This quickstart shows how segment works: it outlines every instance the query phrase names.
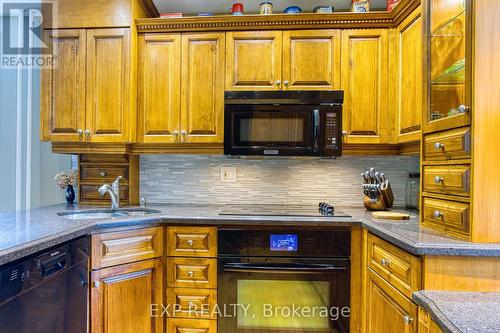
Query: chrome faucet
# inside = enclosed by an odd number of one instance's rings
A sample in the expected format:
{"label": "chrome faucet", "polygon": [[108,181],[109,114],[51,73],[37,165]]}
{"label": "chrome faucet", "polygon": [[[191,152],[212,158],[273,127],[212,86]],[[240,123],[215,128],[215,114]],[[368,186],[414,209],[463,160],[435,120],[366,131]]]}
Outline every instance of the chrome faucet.
{"label": "chrome faucet", "polygon": [[99,195],[102,197],[108,192],[111,198],[111,207],[112,209],[116,209],[120,208],[120,188],[119,184],[120,180],[124,177],[120,176],[119,176],[112,182],[111,186],[110,184],[103,184],[98,190]]}

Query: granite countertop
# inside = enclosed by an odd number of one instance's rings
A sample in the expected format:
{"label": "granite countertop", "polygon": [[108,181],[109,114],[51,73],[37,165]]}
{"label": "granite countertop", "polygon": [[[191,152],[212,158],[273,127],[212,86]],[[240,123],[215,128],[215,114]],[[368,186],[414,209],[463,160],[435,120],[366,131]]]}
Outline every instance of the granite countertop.
{"label": "granite countertop", "polygon": [[496,333],[500,332],[500,293],[459,292],[437,291],[420,291],[413,294],[413,301],[428,311],[432,318],[445,333]]}
{"label": "granite countertop", "polygon": [[19,259],[25,256],[83,235],[107,228],[133,226],[147,226],[165,224],[173,224],[235,226],[261,226],[265,225],[282,226],[345,227],[358,225],[363,226],[376,235],[415,255],[447,255],[470,256],[500,256],[500,244],[487,244],[471,243],[441,236],[430,230],[420,227],[418,223],[418,215],[410,212],[411,217],[410,221],[383,221],[373,219],[370,212],[361,207],[337,207],[337,209],[353,216],[351,217],[299,217],[277,216],[236,216],[218,215],[223,206],[209,205],[170,204],[148,205],[148,207],[161,212],[143,217],[125,217],[108,219],[80,220],[71,220],[56,214],[63,211],[96,208],[81,206],[68,208],[64,205],[56,205],[8,214],[0,214],[0,265]]}

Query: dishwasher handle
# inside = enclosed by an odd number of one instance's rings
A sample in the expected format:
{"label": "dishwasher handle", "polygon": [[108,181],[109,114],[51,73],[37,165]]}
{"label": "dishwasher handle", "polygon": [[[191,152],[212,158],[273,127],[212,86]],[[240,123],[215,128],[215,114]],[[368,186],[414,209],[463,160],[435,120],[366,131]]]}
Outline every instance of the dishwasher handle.
{"label": "dishwasher handle", "polygon": [[39,264],[42,276],[42,278],[46,278],[54,274],[63,270],[67,267],[68,261],[70,260],[68,252],[62,252],[52,257],[44,260],[40,260]]}
{"label": "dishwasher handle", "polygon": [[329,273],[347,270],[347,267],[328,264],[280,264],[258,263],[225,263],[223,266],[224,272],[256,273],[281,274],[308,274]]}

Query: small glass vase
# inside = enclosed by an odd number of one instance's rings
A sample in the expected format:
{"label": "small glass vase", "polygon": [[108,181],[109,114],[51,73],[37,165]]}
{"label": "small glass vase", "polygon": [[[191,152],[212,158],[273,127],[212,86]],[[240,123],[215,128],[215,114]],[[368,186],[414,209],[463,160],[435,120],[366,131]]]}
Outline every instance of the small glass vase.
{"label": "small glass vase", "polygon": [[68,204],[73,204],[75,199],[75,193],[72,185],[68,185],[67,190],[66,188],[66,193],[65,197]]}

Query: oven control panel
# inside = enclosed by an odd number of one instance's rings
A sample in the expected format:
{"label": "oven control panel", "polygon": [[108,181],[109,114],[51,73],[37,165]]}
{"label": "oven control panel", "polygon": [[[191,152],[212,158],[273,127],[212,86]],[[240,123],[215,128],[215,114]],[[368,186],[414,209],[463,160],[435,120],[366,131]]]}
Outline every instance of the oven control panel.
{"label": "oven control panel", "polygon": [[298,238],[297,234],[270,234],[270,251],[281,251],[296,252],[298,248]]}
{"label": "oven control panel", "polygon": [[337,138],[337,134],[339,130],[339,122],[338,118],[339,112],[326,112],[325,117],[325,148],[338,148],[338,140],[342,138]]}

